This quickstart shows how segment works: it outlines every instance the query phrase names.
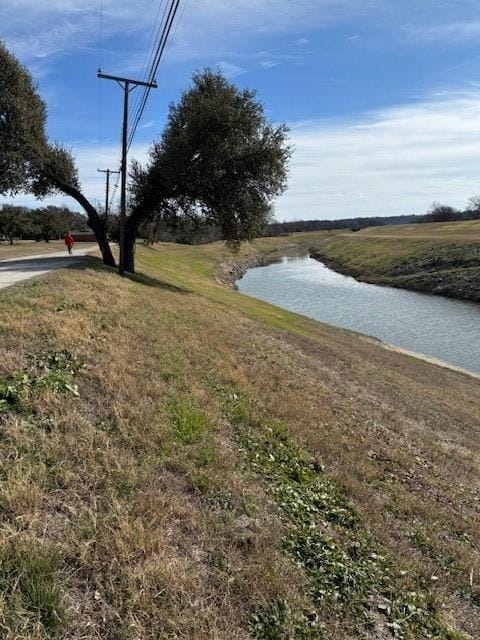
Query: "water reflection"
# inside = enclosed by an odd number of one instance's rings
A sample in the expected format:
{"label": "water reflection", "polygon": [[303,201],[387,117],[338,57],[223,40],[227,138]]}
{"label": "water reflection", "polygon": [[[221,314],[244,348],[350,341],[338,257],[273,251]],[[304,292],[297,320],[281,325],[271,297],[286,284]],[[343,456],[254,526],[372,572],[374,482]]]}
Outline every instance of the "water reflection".
{"label": "water reflection", "polygon": [[480,305],[472,303],[414,292],[362,283],[334,271],[308,256],[284,257],[275,263],[249,270],[237,284],[241,292],[318,320],[376,337],[390,344],[424,354],[472,371],[480,373]]}

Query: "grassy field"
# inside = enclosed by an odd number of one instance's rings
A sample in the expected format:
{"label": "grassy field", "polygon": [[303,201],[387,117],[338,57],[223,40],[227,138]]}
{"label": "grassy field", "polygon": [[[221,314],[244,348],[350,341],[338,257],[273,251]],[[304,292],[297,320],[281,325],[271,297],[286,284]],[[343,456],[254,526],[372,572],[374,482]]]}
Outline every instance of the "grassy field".
{"label": "grassy field", "polygon": [[13,246],[6,242],[0,242],[0,260],[19,257],[50,253],[58,251],[65,251],[65,245],[63,240],[58,241],[53,241],[47,242],[23,241],[15,241]]}
{"label": "grassy field", "polygon": [[272,250],[283,241],[264,239],[233,257],[221,243],[198,248],[167,245],[138,250],[139,275],[122,279],[90,257],[84,265],[6,290],[0,296],[0,510],[0,636],[9,640],[59,638],[240,640],[480,638],[479,475],[480,385],[477,379],[387,350],[350,332],[334,329],[242,295],[216,281],[223,262],[245,259],[253,252]]}
{"label": "grassy field", "polygon": [[319,257],[335,268],[364,281],[480,301],[480,221],[423,224],[370,228],[355,232],[334,232],[319,234],[311,239]]}

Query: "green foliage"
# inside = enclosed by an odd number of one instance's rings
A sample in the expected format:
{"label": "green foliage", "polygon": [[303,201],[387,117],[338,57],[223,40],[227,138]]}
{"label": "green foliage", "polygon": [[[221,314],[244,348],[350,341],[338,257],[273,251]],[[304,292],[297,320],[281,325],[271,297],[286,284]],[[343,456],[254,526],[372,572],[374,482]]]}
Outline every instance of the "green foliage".
{"label": "green foliage", "polygon": [[190,444],[202,433],[208,429],[209,421],[207,414],[203,411],[189,404],[175,399],[170,399],[165,406],[166,411],[169,416],[177,439],[184,444]]}
{"label": "green foliage", "polygon": [[86,229],[86,218],[82,214],[72,211],[66,207],[49,206],[38,209],[29,209],[25,207],[4,204],[0,208],[0,234],[12,243],[14,238],[42,240],[61,239],[70,229],[81,230]]}
{"label": "green foliage", "polygon": [[78,200],[77,194],[79,189],[78,172],[72,154],[60,144],[49,144],[44,147],[42,155],[37,164],[36,169],[35,179],[32,185],[32,192],[38,197],[43,197],[54,194],[59,191],[73,197]]}
{"label": "green foliage", "polygon": [[47,638],[57,638],[61,629],[63,614],[60,589],[57,584],[57,576],[59,568],[59,557],[54,551],[31,544],[10,543],[0,549],[0,609],[10,627],[15,626],[18,632],[36,628],[40,625]]}
{"label": "green foliage", "polygon": [[225,237],[233,242],[251,238],[259,234],[271,214],[271,201],[286,188],[287,164],[291,151],[287,143],[287,130],[284,125],[274,126],[265,119],[263,107],[252,91],[238,89],[221,75],[208,69],[193,76],[193,84],[183,95],[177,105],[171,105],[167,125],[162,137],[152,147],[148,166],[144,170],[135,164],[133,172],[133,216],[142,221],[159,215],[170,224],[183,218],[196,220],[200,219],[220,227]]}
{"label": "green foliage", "polygon": [[252,614],[249,621],[249,631],[259,640],[311,640],[320,639],[324,637],[322,629],[318,622],[318,617],[315,612],[307,613],[295,611],[287,601],[283,600],[277,600],[264,607],[258,607]]}
{"label": "green foliage", "polygon": [[78,388],[74,381],[74,377],[82,366],[81,359],[67,351],[58,352],[49,352],[35,356],[32,360],[32,365],[27,371],[14,374],[11,378],[5,381],[0,381],[0,413],[13,411],[18,412],[26,410],[29,400],[34,397],[46,391],[53,391],[59,393],[66,393],[79,396]]}
{"label": "green foliage", "polygon": [[0,194],[14,194],[25,189],[30,185],[35,173],[36,168],[46,146],[45,128],[46,112],[44,104],[37,92],[30,74],[6,48],[0,41]]}

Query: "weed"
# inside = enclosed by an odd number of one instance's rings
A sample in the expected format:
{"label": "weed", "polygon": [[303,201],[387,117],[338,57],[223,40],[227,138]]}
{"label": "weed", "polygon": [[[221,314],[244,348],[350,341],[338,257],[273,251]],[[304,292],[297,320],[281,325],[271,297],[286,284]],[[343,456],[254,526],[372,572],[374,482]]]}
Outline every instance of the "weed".
{"label": "weed", "polygon": [[318,623],[318,616],[316,612],[300,612],[293,610],[290,604],[285,600],[277,600],[264,607],[258,607],[251,615],[249,622],[249,631],[259,640],[314,640],[324,638],[322,627]]}
{"label": "weed", "polygon": [[41,394],[46,391],[51,391],[59,393],[69,393],[75,396],[79,396],[78,386],[72,381],[82,365],[82,361],[75,355],[65,351],[51,352],[34,355],[31,359],[31,365],[27,371],[16,373],[6,381],[0,381],[0,412],[20,412],[25,411],[29,400],[33,397]]}
{"label": "weed", "polygon": [[24,628],[33,628],[40,624],[44,631],[46,637],[51,638],[57,637],[62,627],[62,618],[63,614],[59,587],[57,583],[57,576],[59,568],[59,557],[54,551],[35,545],[20,543],[12,543],[0,549],[0,591],[1,597],[6,605],[7,616],[12,619],[5,621],[10,625],[17,624]]}
{"label": "weed", "polygon": [[449,555],[444,553],[435,547],[428,538],[422,531],[418,530],[411,534],[411,543],[425,555],[431,559],[444,569],[452,571],[458,568],[455,559]]}
{"label": "weed", "polygon": [[[165,409],[170,419],[177,439],[184,444],[190,444],[202,433],[208,429],[210,423],[207,414],[202,410],[187,403],[174,399],[170,399],[165,405]],[[205,455],[209,456],[211,452],[206,451]]]}

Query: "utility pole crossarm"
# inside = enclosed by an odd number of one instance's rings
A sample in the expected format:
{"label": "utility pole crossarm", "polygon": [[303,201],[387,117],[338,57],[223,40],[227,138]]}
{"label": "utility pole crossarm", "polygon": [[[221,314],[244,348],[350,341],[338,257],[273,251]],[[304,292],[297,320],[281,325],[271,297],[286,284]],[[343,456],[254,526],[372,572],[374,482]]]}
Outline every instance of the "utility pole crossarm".
{"label": "utility pole crossarm", "polygon": [[153,88],[158,88],[156,81],[151,82],[147,82],[130,79],[123,77],[116,76],[107,74],[105,74],[99,69],[97,73],[97,77],[104,79],[113,80],[119,83],[126,83],[137,86],[143,86]]}

